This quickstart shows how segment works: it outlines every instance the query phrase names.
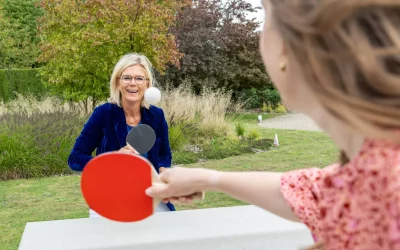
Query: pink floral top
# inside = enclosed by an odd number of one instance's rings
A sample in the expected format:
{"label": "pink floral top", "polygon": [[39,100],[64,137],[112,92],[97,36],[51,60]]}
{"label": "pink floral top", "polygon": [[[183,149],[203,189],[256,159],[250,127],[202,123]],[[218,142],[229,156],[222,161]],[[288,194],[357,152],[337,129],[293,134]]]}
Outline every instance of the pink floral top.
{"label": "pink floral top", "polygon": [[310,229],[316,240],[323,240],[326,250],[341,250],[346,249],[367,250],[389,250],[400,249],[400,145],[367,140],[364,144],[358,156],[345,166],[333,165],[323,169],[303,169],[284,173],[281,180],[281,186],[282,194],[301,221]]}

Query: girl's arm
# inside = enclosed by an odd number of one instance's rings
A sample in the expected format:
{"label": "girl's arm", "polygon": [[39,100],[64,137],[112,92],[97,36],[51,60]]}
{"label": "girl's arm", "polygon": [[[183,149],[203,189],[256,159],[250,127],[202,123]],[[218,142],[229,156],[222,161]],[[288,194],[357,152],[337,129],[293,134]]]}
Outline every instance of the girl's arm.
{"label": "girl's arm", "polygon": [[208,185],[213,190],[225,193],[237,199],[260,207],[288,220],[299,222],[298,218],[291,209],[281,193],[280,183],[281,173],[263,172],[223,172],[219,173],[213,173],[220,176],[216,185]]}
{"label": "girl's arm", "polygon": [[212,190],[225,193],[239,200],[258,206],[286,219],[299,222],[298,218],[294,213],[284,198],[281,192],[280,183],[281,173],[263,172],[223,172],[206,169],[194,169],[176,167],[167,169],[160,174],[160,178],[166,185],[152,187],[147,190],[149,196],[164,198],[164,201],[168,201],[175,202],[180,200],[185,201],[187,196],[195,192]]}

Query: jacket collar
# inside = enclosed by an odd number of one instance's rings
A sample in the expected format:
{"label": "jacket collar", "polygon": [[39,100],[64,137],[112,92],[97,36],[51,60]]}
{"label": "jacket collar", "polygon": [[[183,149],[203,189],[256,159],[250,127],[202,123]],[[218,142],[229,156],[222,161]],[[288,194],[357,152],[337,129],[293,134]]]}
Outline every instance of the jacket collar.
{"label": "jacket collar", "polygon": [[[121,148],[125,146],[126,146],[126,138],[128,133],[127,128],[126,120],[123,108],[116,106],[118,105],[113,105],[113,118],[114,126],[119,143]],[[155,129],[154,115],[152,111],[151,110],[144,107],[141,107],[141,122],[142,124],[146,124]]]}

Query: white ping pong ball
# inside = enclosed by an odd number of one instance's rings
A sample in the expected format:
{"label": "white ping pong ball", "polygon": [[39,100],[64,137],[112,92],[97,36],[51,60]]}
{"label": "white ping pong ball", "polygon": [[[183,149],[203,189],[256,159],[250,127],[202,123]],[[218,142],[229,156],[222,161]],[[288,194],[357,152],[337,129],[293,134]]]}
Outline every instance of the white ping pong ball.
{"label": "white ping pong ball", "polygon": [[149,87],[145,92],[144,96],[146,101],[150,104],[155,104],[159,102],[161,98],[161,94],[159,89],[155,87]]}

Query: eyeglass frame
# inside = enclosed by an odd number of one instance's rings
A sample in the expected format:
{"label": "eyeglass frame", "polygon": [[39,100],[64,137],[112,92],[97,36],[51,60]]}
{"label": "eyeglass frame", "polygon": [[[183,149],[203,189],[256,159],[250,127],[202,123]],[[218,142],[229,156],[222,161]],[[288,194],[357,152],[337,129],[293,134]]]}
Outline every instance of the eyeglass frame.
{"label": "eyeglass frame", "polygon": [[[129,75],[122,75],[122,76],[117,78],[118,80],[122,80],[123,84],[124,84],[128,85],[132,83],[132,80],[134,80],[134,81],[137,85],[141,85],[151,79],[146,78],[146,77],[141,75],[137,75],[133,77]],[[127,83],[123,82],[122,77],[124,77],[125,76],[129,76],[131,79],[129,83]],[[144,82],[139,84],[139,83],[136,82],[136,77],[142,77],[144,78]]]}

